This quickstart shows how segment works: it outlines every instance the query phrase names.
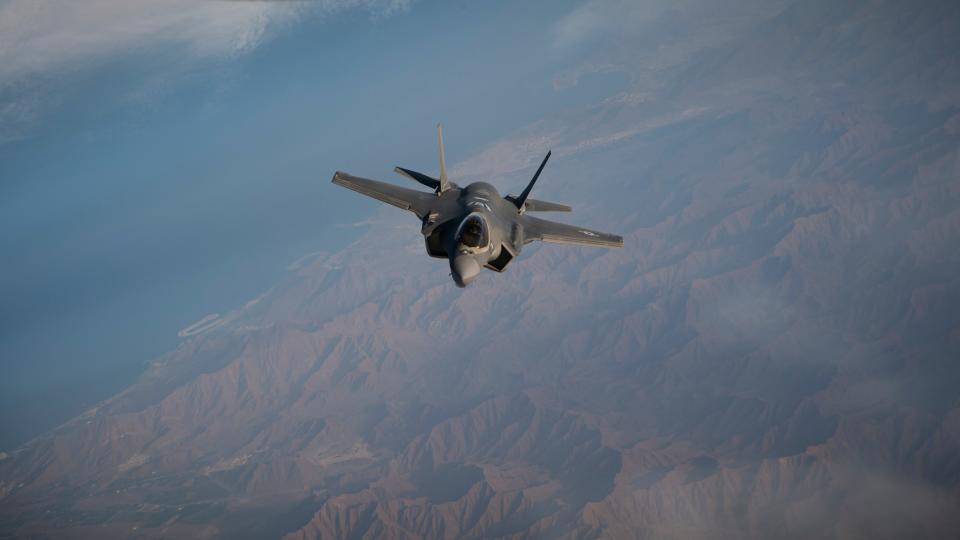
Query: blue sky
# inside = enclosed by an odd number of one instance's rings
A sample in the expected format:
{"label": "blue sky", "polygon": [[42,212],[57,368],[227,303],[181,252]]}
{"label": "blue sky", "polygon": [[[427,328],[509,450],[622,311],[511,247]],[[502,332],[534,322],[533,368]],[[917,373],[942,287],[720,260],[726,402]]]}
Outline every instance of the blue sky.
{"label": "blue sky", "polygon": [[15,445],[129,384],[150,359],[177,345],[176,331],[209,313],[231,310],[275,283],[288,264],[307,252],[336,249],[355,237],[358,229],[342,225],[366,220],[378,207],[328,184],[335,169],[403,183],[390,172],[395,164],[428,171],[436,168],[434,126],[440,120],[446,125],[448,161],[455,162],[532,121],[604,97],[626,82],[623,77],[598,75],[573,86],[557,86],[556,75],[589,52],[592,18],[570,22],[578,4],[567,2],[486,3],[460,2],[160,2],[141,11],[104,0],[80,4],[13,1],[0,5],[0,57],[7,67],[0,69],[0,249],[4,253],[0,295],[0,449]]}

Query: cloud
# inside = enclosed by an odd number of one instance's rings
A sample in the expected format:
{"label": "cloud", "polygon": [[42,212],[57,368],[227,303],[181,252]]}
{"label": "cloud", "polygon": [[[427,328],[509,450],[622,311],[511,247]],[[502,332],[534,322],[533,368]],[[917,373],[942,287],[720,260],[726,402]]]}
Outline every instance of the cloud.
{"label": "cloud", "polygon": [[11,0],[0,4],[0,125],[0,143],[22,137],[41,114],[47,98],[46,91],[65,76],[90,70],[112,59],[165,47],[176,46],[182,63],[225,58],[251,51],[268,40],[274,34],[305,15],[315,14],[326,15],[352,9],[362,9],[377,17],[408,9],[410,0],[233,1],[175,0],[152,0],[148,2],[132,2],[125,0],[85,0],[80,2],[53,0]]}
{"label": "cloud", "polygon": [[11,83],[29,76],[41,76],[52,72],[80,70],[108,57],[155,46],[174,43],[185,45],[190,54],[201,57],[229,54],[253,48],[263,39],[270,23],[294,16],[298,10],[294,4],[257,2],[200,2],[185,0],[163,0],[151,2],[127,2],[111,0],[90,0],[83,2],[61,2],[53,0],[15,0],[0,6],[0,82]]}
{"label": "cloud", "polygon": [[[538,165],[547,150],[551,149],[556,156],[570,156],[616,144],[659,128],[701,116],[710,109],[702,107],[694,107],[647,119],[638,120],[627,126],[619,125],[581,128],[578,123],[562,124],[538,122],[525,127],[513,135],[499,140],[484,148],[474,156],[454,164],[450,171],[452,175],[462,179],[496,180],[521,171],[526,171]],[[622,110],[621,106],[642,103],[642,100],[623,95],[618,95],[601,103],[596,113],[598,117],[608,110]]]}
{"label": "cloud", "polygon": [[637,27],[650,22],[669,8],[674,8],[690,3],[689,0],[669,2],[662,0],[592,0],[577,7],[557,22],[553,28],[554,46],[561,47],[575,46],[600,37],[637,32]]}
{"label": "cloud", "polygon": [[[722,3],[709,0],[589,0],[575,8],[553,25],[552,32],[555,46],[562,47],[574,46],[599,38],[626,38],[631,39],[665,31],[670,34],[686,24],[694,27],[708,16],[713,29],[704,27],[704,31],[716,31],[718,18],[723,26],[728,26],[738,19],[753,20],[758,16],[770,15],[779,11],[787,3],[783,0],[728,0]],[[678,24],[678,16],[682,17],[686,22]],[[662,28],[666,21],[668,27]]]}
{"label": "cloud", "polygon": [[306,13],[328,14],[350,9],[364,9],[376,14],[387,14],[406,9],[409,0],[320,0],[307,2],[160,0],[133,2],[121,0],[86,0],[82,2],[64,2],[57,0],[13,0],[0,5],[0,82],[9,83],[19,78],[51,71],[80,69],[100,59],[134,50],[172,43],[185,45],[190,53],[197,57],[223,56],[250,50],[262,43],[272,30]]}

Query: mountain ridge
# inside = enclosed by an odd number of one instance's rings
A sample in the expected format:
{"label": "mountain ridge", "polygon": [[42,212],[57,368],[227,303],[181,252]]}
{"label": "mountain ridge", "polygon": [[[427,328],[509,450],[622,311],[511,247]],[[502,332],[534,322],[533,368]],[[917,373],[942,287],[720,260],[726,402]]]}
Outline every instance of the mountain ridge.
{"label": "mountain ridge", "polygon": [[[755,32],[694,57],[713,64],[699,76],[681,69],[642,100],[612,100],[535,124],[510,140],[546,140],[563,149],[548,180],[560,200],[579,201],[577,222],[624,232],[625,249],[612,252],[536,246],[502,275],[486,274],[462,292],[450,284],[442,261],[427,260],[413,220],[383,210],[362,238],[342,250],[301,260],[277,286],[154,363],[134,387],[0,461],[1,535],[346,538],[541,538],[944,537],[960,530],[954,510],[960,500],[960,369],[959,280],[960,198],[960,98],[940,90],[958,82],[955,55],[933,55],[922,73],[939,73],[935,87],[907,79],[890,88],[871,85],[887,76],[869,49],[838,47],[835,60],[820,67],[817,54],[757,50]],[[828,44],[873,8],[887,22],[907,9],[892,2],[854,2],[837,18],[812,10],[813,21],[791,21],[789,8],[759,33],[783,31],[785,41],[806,37],[811,23]],[[904,49],[896,65],[955,38],[943,30],[960,21],[942,2],[921,17],[885,51]],[[787,59],[800,65],[785,82],[746,76],[734,65],[747,48],[767,65]],[[517,167],[513,149],[495,144],[484,153],[490,161],[507,151],[501,177]],[[832,85],[838,62],[850,71],[842,91]],[[867,44],[884,37],[867,31]]]}

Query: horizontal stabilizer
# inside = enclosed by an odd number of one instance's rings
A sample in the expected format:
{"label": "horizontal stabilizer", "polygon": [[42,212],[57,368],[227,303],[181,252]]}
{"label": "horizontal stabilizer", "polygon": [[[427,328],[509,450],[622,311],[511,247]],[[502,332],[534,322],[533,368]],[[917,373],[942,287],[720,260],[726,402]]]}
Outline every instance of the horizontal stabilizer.
{"label": "horizontal stabilizer", "polygon": [[[524,204],[524,211],[543,212],[571,212],[572,208],[568,205],[528,198]],[[516,197],[509,195],[504,198],[512,203],[516,204]]]}
{"label": "horizontal stabilizer", "polygon": [[435,190],[439,189],[440,185],[440,181],[437,179],[422,173],[399,167],[395,167],[394,171],[397,173],[407,177],[423,185]]}

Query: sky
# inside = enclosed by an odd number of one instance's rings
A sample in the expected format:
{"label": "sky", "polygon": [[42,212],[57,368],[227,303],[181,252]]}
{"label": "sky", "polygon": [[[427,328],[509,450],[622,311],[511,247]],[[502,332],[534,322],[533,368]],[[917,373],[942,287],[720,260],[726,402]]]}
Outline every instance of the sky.
{"label": "sky", "polygon": [[150,360],[177,346],[177,331],[207,315],[233,309],[267,289],[289,264],[308,253],[335,250],[351,241],[378,206],[328,184],[335,169],[401,183],[390,171],[396,164],[429,172],[436,169],[435,124],[444,122],[448,161],[455,165],[510,131],[564,109],[590,103],[627,83],[622,75],[601,73],[563,81],[556,75],[587,55],[605,31],[617,31],[593,3],[527,2],[521,4],[387,0],[323,0],[311,2],[188,1],[166,0],[141,5],[101,0],[81,3],[11,0],[0,3],[0,251],[4,252],[0,286],[0,449],[13,448],[132,383]]}

